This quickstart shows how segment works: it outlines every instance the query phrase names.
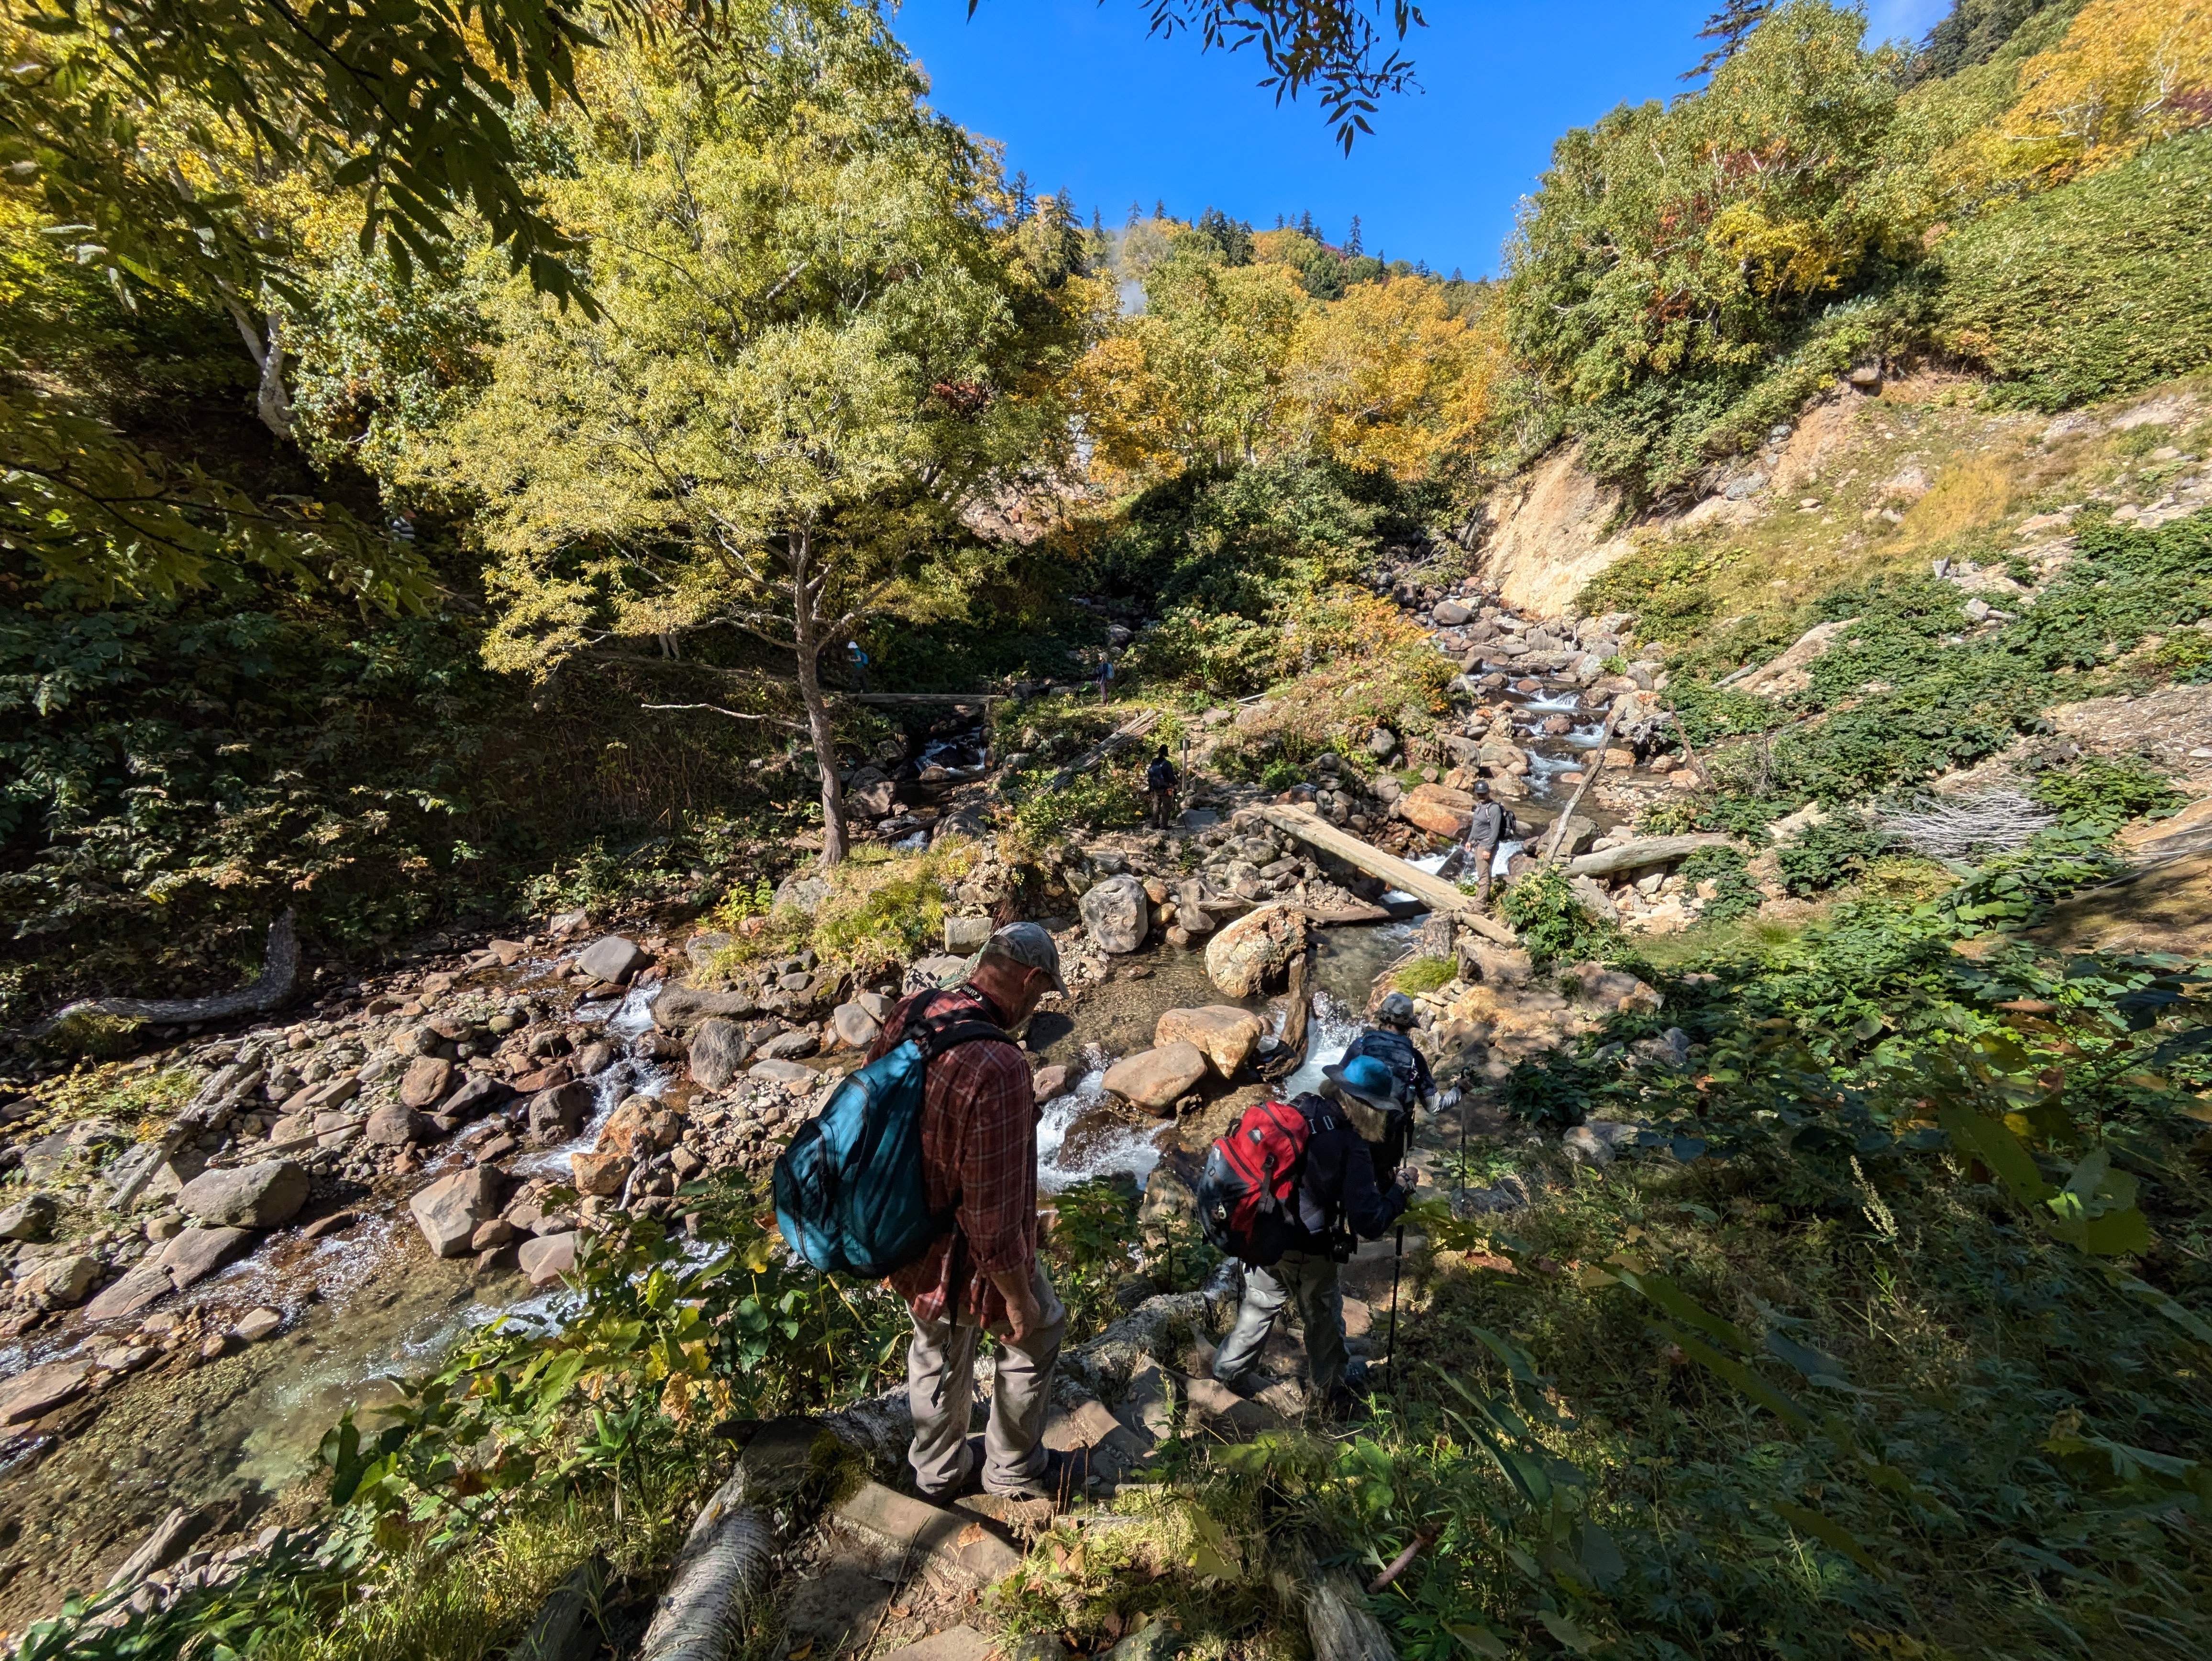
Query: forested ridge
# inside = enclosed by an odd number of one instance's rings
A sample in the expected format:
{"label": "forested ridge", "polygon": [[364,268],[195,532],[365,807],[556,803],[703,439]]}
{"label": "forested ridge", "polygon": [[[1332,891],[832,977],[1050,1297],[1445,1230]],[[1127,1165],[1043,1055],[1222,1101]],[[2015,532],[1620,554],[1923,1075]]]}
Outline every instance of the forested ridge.
{"label": "forested ridge", "polygon": [[[433,1250],[494,1284],[563,1223],[556,1318],[455,1333],[323,1440],[316,1471],[200,1518],[219,1555],[96,1595],[132,1540],[0,1516],[0,1604],[25,1657],[502,1654],[580,1564],[605,1608],[574,1654],[635,1655],[687,1527],[759,1421],[851,1408],[895,1381],[902,1308],[787,1262],[764,1220],[767,1163],[896,993],[1014,917],[1042,918],[1085,954],[1040,1104],[1119,1056],[1141,966],[1099,910],[1129,889],[1138,941],[1272,1020],[1261,978],[1231,991],[1206,946],[1209,903],[1376,922],[1385,883],[1314,855],[1261,810],[1304,812],[1408,860],[1443,851],[1481,788],[1534,818],[1481,934],[1423,931],[1374,980],[1420,998],[1422,1043],[1468,1104],[1424,1147],[1403,1329],[1361,1418],[1215,1414],[1178,1372],[1222,1284],[1175,1186],[1238,1068],[1163,1098],[1166,1179],[1062,1187],[1045,1250],[1086,1342],[1126,1317],[1146,1335],[1082,1382],[1151,1445],[1107,1510],[1014,1522],[1018,1568],[911,1620],[1123,1661],[1304,1654],[1316,1641],[1284,1576],[1336,1570],[1397,1656],[2189,1657],[2212,1641],[2206,802],[2212,778],[2212,0],[1960,0],[1920,45],[1870,43],[1860,9],[1734,0],[1684,52],[1684,89],[1561,135],[1491,279],[1445,277],[1310,217],[1085,211],[937,110],[892,12],[844,0],[549,7],[23,0],[0,23],[0,885],[9,1433],[33,1470],[115,1403],[240,1363],[236,1329],[100,1324],[100,1298],[169,1258],[178,1189],[288,1135],[316,1184],[301,1219],[404,1209],[442,1153],[521,1184]],[[1150,9],[1157,31],[1249,46],[1350,146],[1410,82],[1419,13],[1340,1]],[[566,1174],[527,1163],[582,1127],[538,1104],[626,1062],[576,1011],[666,979],[663,1006],[624,1041],[680,1081]],[[805,1608],[810,1534],[748,1615],[743,1654],[806,1661]],[[1143,759],[1163,746],[1184,770],[1188,824],[1141,832]],[[300,944],[299,974],[245,1016],[193,1013],[278,962],[270,928]],[[82,1329],[84,1374],[13,1419],[14,1369],[69,1366]],[[806,1501],[843,1504],[866,1473],[850,1445]],[[574,951],[604,933],[635,955],[603,975]]]}

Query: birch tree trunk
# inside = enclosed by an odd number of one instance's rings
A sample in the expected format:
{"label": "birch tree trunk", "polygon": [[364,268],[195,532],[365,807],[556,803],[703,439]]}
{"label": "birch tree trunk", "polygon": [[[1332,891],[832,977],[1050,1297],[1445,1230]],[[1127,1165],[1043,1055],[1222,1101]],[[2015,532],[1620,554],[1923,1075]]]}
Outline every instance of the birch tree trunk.
{"label": "birch tree trunk", "polygon": [[801,527],[787,532],[788,562],[792,571],[798,682],[819,772],[824,821],[822,865],[826,868],[842,863],[848,852],[848,832],[831,715],[821,684],[818,655],[823,645],[820,604],[827,582],[813,570],[810,530]]}

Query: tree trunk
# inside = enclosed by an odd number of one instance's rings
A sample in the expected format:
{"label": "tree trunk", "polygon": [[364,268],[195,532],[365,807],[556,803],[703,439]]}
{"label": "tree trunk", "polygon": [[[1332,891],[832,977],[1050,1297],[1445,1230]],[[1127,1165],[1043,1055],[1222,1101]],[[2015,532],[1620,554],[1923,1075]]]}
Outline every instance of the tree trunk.
{"label": "tree trunk", "polygon": [[283,354],[278,315],[270,312],[258,319],[240,300],[226,294],[226,303],[245,345],[260,373],[256,411],[266,427],[279,438],[291,438],[294,433],[293,410],[283,380]]}
{"label": "tree trunk", "polygon": [[804,528],[788,532],[789,561],[793,575],[798,682],[819,771],[824,820],[822,865],[825,868],[837,865],[847,856],[848,832],[831,715],[820,680],[818,657],[822,624],[811,558],[811,533]]}

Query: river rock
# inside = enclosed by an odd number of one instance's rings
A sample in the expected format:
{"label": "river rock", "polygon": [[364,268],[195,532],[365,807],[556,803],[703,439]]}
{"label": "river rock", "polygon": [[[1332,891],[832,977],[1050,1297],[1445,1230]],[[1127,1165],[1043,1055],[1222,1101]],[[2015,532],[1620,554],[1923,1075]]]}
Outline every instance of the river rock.
{"label": "river rock", "polygon": [[456,1125],[471,1123],[503,1107],[516,1094],[511,1086],[488,1074],[471,1074],[441,1104],[440,1116]]}
{"label": "river rock", "polygon": [[125,1275],[101,1291],[85,1309],[87,1322],[99,1322],[134,1315],[176,1289],[168,1274],[158,1261],[147,1261],[132,1267]]}
{"label": "river rock", "polygon": [[711,1017],[700,1022],[693,1031],[689,1046],[689,1069],[691,1079],[708,1092],[720,1092],[734,1079],[752,1054],[743,1028],[733,1020],[720,1017]]}
{"label": "river rock", "polygon": [[1561,989],[1576,1000],[1609,1015],[1630,1012],[1656,1013],[1662,1005],[1662,995],[1652,987],[1625,971],[1608,970],[1595,961],[1588,961],[1572,965],[1561,977]]}
{"label": "river rock", "polygon": [[1571,1162],[1601,1168],[1611,1164],[1616,1156],[1612,1144],[1586,1124],[1571,1128],[1562,1136],[1562,1150]]}
{"label": "river rock", "polygon": [[370,1113],[363,1129],[363,1139],[370,1147],[398,1147],[434,1140],[435,1128],[428,1117],[408,1106],[395,1103],[381,1105]]}
{"label": "river rock", "polygon": [[467,1254],[476,1227],[499,1214],[501,1183],[499,1173],[490,1167],[480,1165],[441,1177],[415,1195],[410,1202],[410,1211],[437,1256],[452,1257]]}
{"label": "river rock", "polygon": [[1176,1102],[1196,1087],[1207,1074],[1208,1058],[1194,1043],[1178,1040],[1122,1059],[1107,1070],[1103,1084],[1108,1092],[1161,1116],[1172,1112]]}
{"label": "river rock", "polygon": [[1437,603],[1432,609],[1431,615],[1434,622],[1442,627],[1456,627],[1468,624],[1474,615],[1468,607],[1460,602],[1447,599]]}
{"label": "river rock", "polygon": [[51,1362],[30,1369],[0,1385],[0,1427],[14,1427],[28,1423],[79,1396],[86,1387],[94,1366],[90,1360]]}
{"label": "river rock", "polygon": [[653,958],[635,943],[622,936],[611,934],[599,939],[584,951],[577,959],[577,970],[597,983],[610,983],[623,982],[650,964]]}
{"label": "river rock", "polygon": [[202,1227],[185,1229],[168,1243],[158,1261],[175,1290],[181,1292],[250,1251],[258,1238],[252,1230],[243,1227]]}
{"label": "river rock", "polygon": [[528,1125],[531,1135],[541,1141],[551,1141],[575,1134],[588,1117],[593,1095],[589,1086],[573,1080],[536,1093],[528,1106]]}
{"label": "river rock", "polygon": [[1150,922],[1150,901],[1141,879],[1127,873],[1107,879],[1084,894],[1078,905],[1089,935],[1100,950],[1112,955],[1125,955],[1137,951],[1145,943]]}
{"label": "river rock", "polygon": [[453,1070],[452,1062],[433,1056],[418,1056],[409,1064],[398,1086],[398,1100],[404,1106],[415,1109],[426,1108],[439,1101],[449,1090]]}
{"label": "river rock", "polygon": [[46,1307],[73,1307],[82,1302],[101,1274],[101,1260],[88,1254],[73,1254],[49,1258],[37,1265],[25,1282],[26,1288]]}
{"label": "river rock", "polygon": [[1387,759],[1398,747],[1398,739],[1395,734],[1386,728],[1377,727],[1371,732],[1366,745],[1368,753],[1377,760]]}
{"label": "river rock", "polygon": [[815,1032],[802,1028],[784,1031],[769,1039],[760,1046],[757,1053],[763,1061],[797,1061],[817,1054],[820,1048],[820,1038]]}
{"label": "river rock", "polygon": [[635,1163],[626,1153],[579,1153],[570,1156],[573,1184],[580,1194],[613,1196],[620,1194]]}
{"label": "river rock", "polygon": [[[1393,806],[1394,813],[1431,835],[1455,838],[1464,837],[1469,822],[1469,814],[1420,794],[1420,789],[1403,794]],[[1421,789],[1433,788],[1425,785]]]}
{"label": "river rock", "polygon": [[1069,1086],[1070,1068],[1064,1065],[1055,1064],[1039,1068],[1032,1077],[1034,1100],[1041,1104],[1066,1092]]}
{"label": "river rock", "polygon": [[792,908],[810,917],[816,914],[832,892],[830,882],[823,876],[795,870],[777,886],[773,897],[772,910]]}
{"label": "river rock", "polygon": [[519,1269],[533,1287],[541,1288],[558,1283],[564,1275],[574,1271],[578,1235],[571,1232],[536,1237],[521,1244],[519,1254]]}
{"label": "river rock", "polygon": [[305,1168],[291,1159],[276,1159],[240,1168],[205,1171],[187,1183],[176,1196],[178,1208],[205,1224],[228,1227],[272,1228],[289,1220],[306,1204],[310,1182]]}
{"label": "river rock", "polygon": [[1156,1024],[1155,1043],[1160,1047],[1187,1041],[1200,1050],[1217,1077],[1229,1080],[1247,1063],[1263,1031],[1261,1019],[1249,1011],[1232,1006],[1217,1005],[1164,1012]]}
{"label": "river rock", "polygon": [[680,1124],[676,1116],[653,1098],[635,1093],[620,1103],[601,1129],[595,1143],[595,1152],[642,1159],[660,1147],[672,1146],[680,1135]]}
{"label": "river rock", "polygon": [[33,1193],[0,1213],[0,1238],[20,1241],[33,1241],[45,1238],[58,1212],[58,1204],[52,1196],[44,1193]]}
{"label": "river rock", "polygon": [[865,1052],[876,1041],[881,1031],[880,1020],[858,1001],[838,1005],[830,1016],[831,1031],[841,1046]]}
{"label": "river rock", "polygon": [[1226,996],[1239,999],[1257,996],[1285,977],[1291,960],[1307,947],[1307,925],[1303,911],[1280,904],[1269,904],[1224,927],[1209,940],[1206,952],[1206,970],[1215,987]]}
{"label": "river rock", "polygon": [[666,986],[653,1001],[650,1010],[655,1025],[664,1031],[684,1031],[705,1019],[718,1017],[740,1020],[758,1017],[763,1007],[757,995],[750,990],[714,991],[683,983]]}
{"label": "river rock", "polygon": [[821,1074],[799,1062],[769,1058],[756,1062],[747,1071],[747,1077],[765,1082],[785,1086],[810,1086],[817,1081]]}
{"label": "river rock", "polygon": [[274,1335],[283,1325],[283,1317],[278,1311],[264,1306],[252,1311],[231,1326],[228,1335],[245,1344],[252,1344]]}

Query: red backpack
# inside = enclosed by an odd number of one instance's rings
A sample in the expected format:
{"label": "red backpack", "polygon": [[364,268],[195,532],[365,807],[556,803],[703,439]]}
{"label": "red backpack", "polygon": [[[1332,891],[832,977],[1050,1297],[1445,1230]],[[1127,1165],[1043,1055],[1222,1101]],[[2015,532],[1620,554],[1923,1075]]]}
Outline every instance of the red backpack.
{"label": "red backpack", "polygon": [[1266,1268],[1279,1262],[1291,1240],[1302,1233],[1295,1201],[1312,1128],[1298,1107],[1272,1099],[1249,1108],[1210,1149],[1197,1189],[1198,1215],[1204,1235],[1216,1248],[1251,1265]]}

